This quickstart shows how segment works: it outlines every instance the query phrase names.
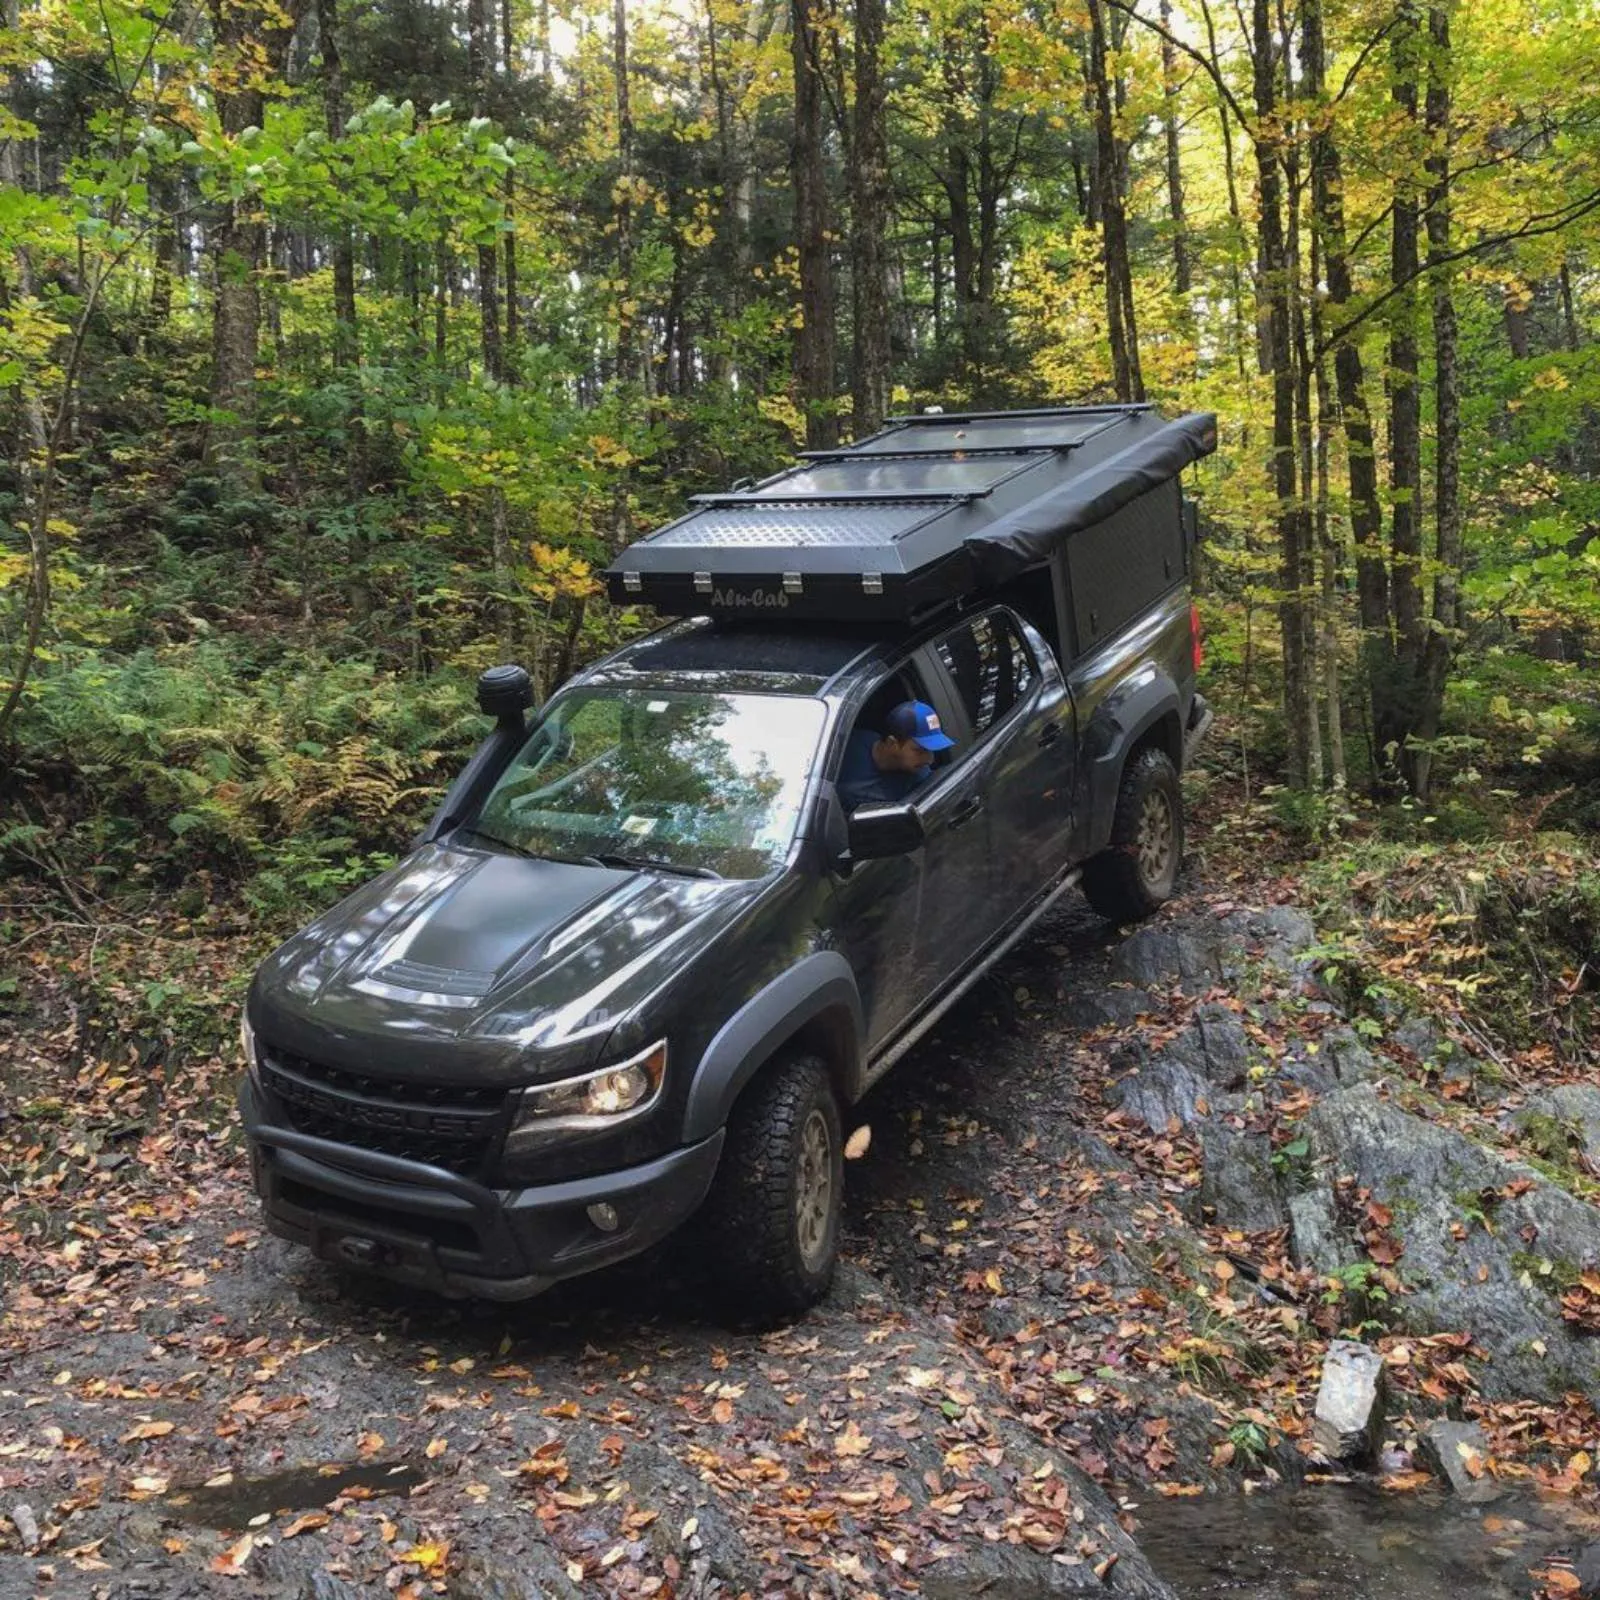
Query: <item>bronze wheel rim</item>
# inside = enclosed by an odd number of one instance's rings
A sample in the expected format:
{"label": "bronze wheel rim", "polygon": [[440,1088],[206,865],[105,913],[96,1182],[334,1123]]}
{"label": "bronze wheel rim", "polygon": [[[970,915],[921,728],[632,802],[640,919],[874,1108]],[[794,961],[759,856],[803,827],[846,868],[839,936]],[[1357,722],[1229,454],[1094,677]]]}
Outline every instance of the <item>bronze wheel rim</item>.
{"label": "bronze wheel rim", "polygon": [[1146,885],[1153,888],[1163,888],[1173,874],[1175,839],[1174,813],[1170,799],[1162,790],[1153,790],[1145,796],[1141,809],[1137,835],[1137,852],[1141,875]]}
{"label": "bronze wheel rim", "polygon": [[813,1109],[807,1117],[801,1132],[795,1199],[796,1236],[801,1256],[808,1270],[816,1271],[824,1264],[829,1242],[834,1185],[831,1136],[826,1117],[820,1109]]}

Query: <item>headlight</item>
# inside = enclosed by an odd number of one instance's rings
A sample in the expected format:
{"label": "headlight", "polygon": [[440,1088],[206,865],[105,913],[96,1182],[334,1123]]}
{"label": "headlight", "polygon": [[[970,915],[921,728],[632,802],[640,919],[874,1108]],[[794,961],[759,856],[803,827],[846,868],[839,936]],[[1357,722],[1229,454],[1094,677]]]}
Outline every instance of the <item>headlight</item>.
{"label": "headlight", "polygon": [[239,1040],[241,1055],[245,1066],[253,1071],[257,1064],[256,1037],[246,1011],[241,1009],[239,1033]]}
{"label": "headlight", "polygon": [[660,1041],[630,1059],[584,1075],[524,1089],[508,1140],[511,1147],[536,1141],[548,1134],[597,1130],[611,1126],[649,1108],[659,1095],[665,1072],[667,1049],[665,1041]]}

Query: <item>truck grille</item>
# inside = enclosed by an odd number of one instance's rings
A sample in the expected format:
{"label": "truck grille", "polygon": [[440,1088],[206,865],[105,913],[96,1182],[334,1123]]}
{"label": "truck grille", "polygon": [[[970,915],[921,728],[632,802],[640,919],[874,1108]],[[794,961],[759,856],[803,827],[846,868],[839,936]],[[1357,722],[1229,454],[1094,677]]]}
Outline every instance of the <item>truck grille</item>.
{"label": "truck grille", "polygon": [[394,1082],[323,1065],[286,1052],[273,1051],[262,1058],[261,1073],[266,1088],[278,1099],[292,1128],[312,1136],[437,1166],[467,1176],[481,1168],[501,1124],[505,1093],[497,1088],[475,1089],[424,1083]]}

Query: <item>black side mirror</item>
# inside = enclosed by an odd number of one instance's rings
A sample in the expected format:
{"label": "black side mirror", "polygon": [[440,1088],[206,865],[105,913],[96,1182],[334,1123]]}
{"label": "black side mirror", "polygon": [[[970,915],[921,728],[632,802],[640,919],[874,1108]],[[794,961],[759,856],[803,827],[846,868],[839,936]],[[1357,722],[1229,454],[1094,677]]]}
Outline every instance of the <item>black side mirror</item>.
{"label": "black side mirror", "polygon": [[855,861],[906,855],[921,847],[925,841],[925,829],[922,817],[913,804],[899,803],[863,807],[850,816],[848,831],[850,856]]}
{"label": "black side mirror", "polygon": [[504,664],[487,669],[478,679],[477,698],[480,709],[487,715],[494,716],[501,727],[520,730],[524,723],[523,713],[534,704],[532,680],[526,669],[517,664]]}

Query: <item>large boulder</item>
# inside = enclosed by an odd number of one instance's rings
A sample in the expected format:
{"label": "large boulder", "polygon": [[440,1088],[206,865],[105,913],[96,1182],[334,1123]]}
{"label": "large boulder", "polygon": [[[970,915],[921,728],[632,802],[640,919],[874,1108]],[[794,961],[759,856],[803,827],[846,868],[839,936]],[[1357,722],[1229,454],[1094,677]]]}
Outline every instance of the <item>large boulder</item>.
{"label": "large boulder", "polygon": [[[1509,1160],[1462,1135],[1381,1099],[1371,1085],[1359,1085],[1331,1095],[1314,1108],[1305,1122],[1318,1172],[1325,1181],[1346,1174],[1393,1213],[1392,1232],[1404,1246],[1398,1269],[1408,1291],[1394,1305],[1401,1324],[1415,1332],[1467,1331],[1491,1356],[1479,1380],[1486,1396],[1557,1399],[1568,1390],[1600,1391],[1600,1341],[1562,1318],[1560,1291],[1600,1261],[1600,1210],[1551,1183],[1530,1167]],[[1325,1238],[1313,1267],[1330,1272],[1342,1264]],[[1297,1248],[1312,1249],[1314,1241],[1297,1237]]]}
{"label": "large boulder", "polygon": [[1202,1220],[1249,1233],[1277,1229],[1290,1219],[1277,1170],[1274,1166],[1272,1143],[1266,1135],[1240,1132],[1220,1123],[1208,1122],[1201,1125],[1202,1177],[1198,1197]]}
{"label": "large boulder", "polygon": [[1216,1092],[1209,1081],[1184,1062],[1165,1053],[1148,1057],[1140,1067],[1110,1087],[1109,1099],[1123,1111],[1144,1121],[1152,1131],[1163,1132],[1174,1123],[1181,1127],[1189,1126],[1209,1115]]}
{"label": "large boulder", "polygon": [[1237,1091],[1245,1085],[1251,1056],[1251,1044],[1238,1015],[1228,1006],[1214,1001],[1197,1006],[1191,1020],[1184,1030],[1165,1047],[1164,1054],[1176,1058],[1203,1075],[1215,1086],[1226,1091]]}
{"label": "large boulder", "polygon": [[1560,1160],[1576,1147],[1593,1162],[1600,1162],[1600,1088],[1582,1084],[1562,1084],[1531,1099],[1514,1119],[1520,1133],[1547,1159]]}
{"label": "large boulder", "polygon": [[1192,993],[1202,992],[1220,980],[1237,978],[1252,964],[1273,968],[1287,975],[1309,977],[1312,966],[1306,953],[1316,942],[1315,926],[1305,914],[1287,905],[1264,908],[1237,908],[1205,924],[1190,918],[1180,926],[1158,923],[1142,927],[1125,939],[1112,954],[1112,970],[1117,976],[1148,989],[1180,988]]}

